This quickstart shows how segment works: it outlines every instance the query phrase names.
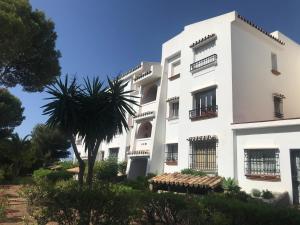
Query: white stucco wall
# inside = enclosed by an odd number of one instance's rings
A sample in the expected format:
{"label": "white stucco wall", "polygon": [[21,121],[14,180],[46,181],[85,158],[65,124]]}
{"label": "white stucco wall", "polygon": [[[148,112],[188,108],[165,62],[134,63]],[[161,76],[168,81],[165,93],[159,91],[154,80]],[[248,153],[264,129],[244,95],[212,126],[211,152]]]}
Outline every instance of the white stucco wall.
{"label": "white stucco wall", "polygon": [[[236,133],[237,143],[237,179],[240,186],[247,192],[251,192],[252,189],[265,190],[267,189],[273,192],[288,192],[291,200],[292,200],[292,185],[291,174],[290,155],[290,151],[297,149],[300,149],[300,125],[299,121],[291,125],[279,125],[271,127],[266,127],[256,128],[252,124],[252,127],[248,128],[239,128],[235,129]],[[279,181],[262,181],[249,179],[245,176],[244,171],[244,150],[247,149],[279,149],[280,176],[281,180]]]}

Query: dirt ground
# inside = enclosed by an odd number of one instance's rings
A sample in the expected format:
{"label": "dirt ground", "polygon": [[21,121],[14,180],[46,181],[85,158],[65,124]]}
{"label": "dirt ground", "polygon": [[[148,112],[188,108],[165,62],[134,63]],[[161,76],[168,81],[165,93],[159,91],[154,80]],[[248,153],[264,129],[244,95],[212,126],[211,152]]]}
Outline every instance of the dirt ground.
{"label": "dirt ground", "polygon": [[30,222],[30,218],[26,211],[26,203],[24,199],[19,196],[19,191],[21,187],[20,185],[2,185],[1,187],[0,185],[0,190],[4,190],[4,194],[8,197],[9,203],[9,207],[7,211],[7,217],[4,221],[0,221],[0,225],[13,225],[11,224],[18,225],[23,225],[27,223],[24,221],[28,221],[30,225],[31,223],[32,225],[32,219]]}

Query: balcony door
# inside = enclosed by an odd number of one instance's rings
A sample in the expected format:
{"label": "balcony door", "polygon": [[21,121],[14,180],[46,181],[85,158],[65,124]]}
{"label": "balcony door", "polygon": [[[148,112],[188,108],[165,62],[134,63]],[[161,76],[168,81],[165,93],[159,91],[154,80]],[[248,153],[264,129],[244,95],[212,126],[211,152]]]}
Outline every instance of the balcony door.
{"label": "balcony door", "polygon": [[194,101],[193,106],[194,104],[194,109],[196,109],[200,111],[201,114],[201,111],[204,111],[216,105],[216,90],[215,88],[209,90],[197,93],[194,96]]}
{"label": "balcony door", "polygon": [[296,149],[298,150],[291,150],[290,154],[291,160],[291,171],[292,179],[293,197],[293,203],[299,205],[300,203],[300,149]]}

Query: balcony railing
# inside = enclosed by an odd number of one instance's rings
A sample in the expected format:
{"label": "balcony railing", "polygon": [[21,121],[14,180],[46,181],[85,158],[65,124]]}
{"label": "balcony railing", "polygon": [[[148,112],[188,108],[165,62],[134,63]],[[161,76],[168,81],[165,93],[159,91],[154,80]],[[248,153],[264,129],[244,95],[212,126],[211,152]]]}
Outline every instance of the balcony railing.
{"label": "balcony railing", "polygon": [[195,62],[190,65],[190,71],[193,72],[193,71],[203,69],[216,64],[217,60],[217,55],[215,54],[212,55],[205,58]]}
{"label": "balcony railing", "polygon": [[194,109],[189,111],[189,118],[192,120],[200,119],[204,119],[208,118],[217,117],[218,113],[218,106],[216,105],[212,106],[211,106],[199,108]]}
{"label": "balcony railing", "polygon": [[128,151],[127,154],[129,156],[148,156],[150,155],[150,151],[148,150],[136,150],[132,151]]}

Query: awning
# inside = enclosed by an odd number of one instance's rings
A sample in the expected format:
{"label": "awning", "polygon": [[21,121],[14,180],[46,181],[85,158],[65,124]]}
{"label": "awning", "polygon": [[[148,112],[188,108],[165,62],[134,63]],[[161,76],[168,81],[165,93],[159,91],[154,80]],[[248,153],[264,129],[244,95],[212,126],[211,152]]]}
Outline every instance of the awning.
{"label": "awning", "polygon": [[156,176],[150,179],[149,182],[152,184],[163,184],[176,186],[191,187],[214,189],[221,186],[222,181],[222,177],[218,176],[197,176],[185,174],[177,173],[164,173],[164,174]]}
{"label": "awning", "polygon": [[79,172],[79,167],[75,167],[73,168],[67,169],[67,171],[71,173],[78,174]]}

